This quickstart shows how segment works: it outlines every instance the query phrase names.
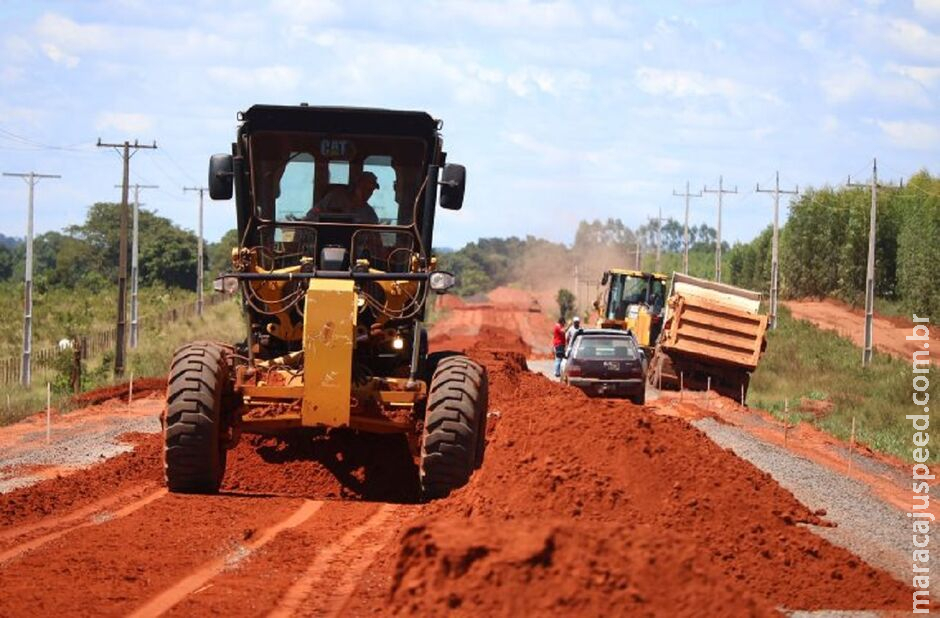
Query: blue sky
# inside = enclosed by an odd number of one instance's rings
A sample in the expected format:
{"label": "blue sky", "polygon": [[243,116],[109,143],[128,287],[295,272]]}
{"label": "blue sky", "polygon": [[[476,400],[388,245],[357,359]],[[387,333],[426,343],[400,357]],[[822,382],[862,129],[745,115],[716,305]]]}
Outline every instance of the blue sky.
{"label": "blue sky", "polygon": [[[236,126],[236,112],[256,103],[350,105],[426,110],[442,120],[448,159],[468,166],[468,190],[463,212],[440,215],[435,244],[456,247],[482,236],[536,235],[570,243],[578,220],[616,216],[635,227],[658,212],[681,219],[684,204],[671,191],[716,186],[720,175],[740,193],[725,198],[724,238],[748,240],[771,221],[771,197],[753,192],[755,183],[769,184],[779,168],[782,185],[819,186],[869,177],[872,157],[878,156],[880,176],[893,180],[924,168],[940,174],[940,0],[784,2],[698,0],[685,2],[468,1],[380,2],[285,0],[238,2],[119,0],[53,2],[0,0],[0,171],[61,174],[63,179],[40,182],[36,195],[37,233],[81,222],[91,202],[119,200],[120,160],[112,151],[94,147],[95,141],[157,140],[157,151],[140,151],[133,159],[131,181],[161,186],[141,193],[145,206],[194,230],[198,198],[181,187],[205,183],[208,155],[228,151]],[[16,178],[0,178],[0,233],[24,236],[26,185]],[[207,206],[206,237],[215,241],[235,223],[230,202]],[[692,200],[692,222],[715,224],[716,197]]]}

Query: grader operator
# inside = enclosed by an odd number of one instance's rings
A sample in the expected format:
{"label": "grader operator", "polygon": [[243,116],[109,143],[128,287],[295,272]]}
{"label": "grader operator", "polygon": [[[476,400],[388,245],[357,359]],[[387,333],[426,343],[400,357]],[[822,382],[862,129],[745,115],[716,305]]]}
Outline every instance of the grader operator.
{"label": "grader operator", "polygon": [[232,253],[232,271],[224,284],[239,287],[247,325],[245,342],[235,345],[198,341],[177,350],[170,369],[165,424],[165,477],[171,491],[205,493],[218,491],[225,469],[226,453],[244,433],[275,435],[307,428],[348,428],[364,432],[405,434],[416,459],[422,496],[437,498],[466,483],[484,456],[488,381],[484,367],[458,354],[429,354],[423,319],[429,292],[443,293],[455,283],[452,274],[436,270],[431,252],[436,206],[457,211],[463,203],[465,168],[446,162],[439,122],[423,112],[370,109],[256,105],[242,113],[232,153],[211,156],[209,174],[210,196],[221,201],[235,197],[239,243]]}

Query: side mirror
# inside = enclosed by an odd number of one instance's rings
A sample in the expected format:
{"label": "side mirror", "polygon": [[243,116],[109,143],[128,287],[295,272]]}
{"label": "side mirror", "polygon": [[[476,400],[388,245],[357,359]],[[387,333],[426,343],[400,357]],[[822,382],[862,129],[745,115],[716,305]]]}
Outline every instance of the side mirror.
{"label": "side mirror", "polygon": [[441,187],[440,196],[440,207],[451,210],[460,210],[462,206],[465,191],[466,171],[464,165],[452,164],[446,164],[443,170],[442,176],[439,182]]}
{"label": "side mirror", "polygon": [[610,273],[609,271],[605,271],[602,276],[601,285],[607,285],[608,281],[609,281]]}
{"label": "side mirror", "polygon": [[231,199],[233,192],[233,159],[231,154],[217,154],[211,156],[209,167],[208,184],[210,196],[213,200],[226,200]]}

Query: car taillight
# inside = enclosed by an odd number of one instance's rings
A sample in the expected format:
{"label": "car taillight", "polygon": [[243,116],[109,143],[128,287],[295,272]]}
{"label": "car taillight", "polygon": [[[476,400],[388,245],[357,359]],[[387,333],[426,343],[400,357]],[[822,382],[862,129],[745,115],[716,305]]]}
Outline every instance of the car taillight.
{"label": "car taillight", "polygon": [[568,365],[566,370],[568,375],[571,376],[578,377],[582,375],[582,368],[576,363],[572,361],[569,361]]}

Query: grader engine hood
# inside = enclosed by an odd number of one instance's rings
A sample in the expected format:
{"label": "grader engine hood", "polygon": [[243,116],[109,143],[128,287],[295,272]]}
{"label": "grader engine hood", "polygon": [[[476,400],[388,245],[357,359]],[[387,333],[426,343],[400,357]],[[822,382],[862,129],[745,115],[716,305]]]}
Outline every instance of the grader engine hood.
{"label": "grader engine hood", "polygon": [[312,279],[309,284],[305,300],[303,335],[304,349],[304,395],[302,409],[302,423],[306,426],[322,425],[333,426],[344,426],[349,424],[352,377],[352,366],[357,318],[356,295],[353,280]]}

